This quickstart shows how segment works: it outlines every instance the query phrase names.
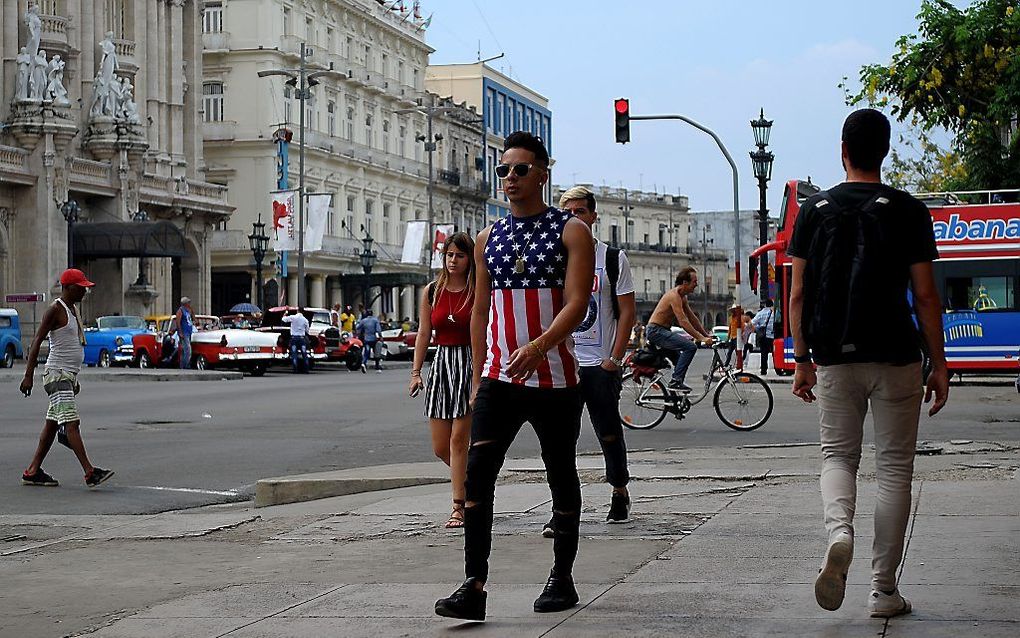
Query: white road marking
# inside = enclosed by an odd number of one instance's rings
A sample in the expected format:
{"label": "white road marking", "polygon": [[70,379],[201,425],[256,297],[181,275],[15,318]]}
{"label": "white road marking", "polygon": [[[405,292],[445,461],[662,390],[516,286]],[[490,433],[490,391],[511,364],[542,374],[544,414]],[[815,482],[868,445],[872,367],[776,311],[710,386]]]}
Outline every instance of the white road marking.
{"label": "white road marking", "polygon": [[230,490],[222,491],[193,488],[182,488],[159,486],[121,486],[121,487],[133,489],[142,489],[177,492],[201,494],[221,496],[237,496],[240,494],[235,490]]}

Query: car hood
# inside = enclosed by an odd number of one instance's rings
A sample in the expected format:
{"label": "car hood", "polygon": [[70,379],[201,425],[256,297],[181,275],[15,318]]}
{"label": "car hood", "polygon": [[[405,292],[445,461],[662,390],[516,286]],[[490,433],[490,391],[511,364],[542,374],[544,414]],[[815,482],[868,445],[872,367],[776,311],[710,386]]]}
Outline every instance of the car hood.
{"label": "car hood", "polygon": [[267,347],[276,345],[278,337],[275,332],[259,332],[254,330],[238,329],[229,328],[196,332],[192,336],[191,343],[220,343],[225,336],[228,347],[253,345]]}

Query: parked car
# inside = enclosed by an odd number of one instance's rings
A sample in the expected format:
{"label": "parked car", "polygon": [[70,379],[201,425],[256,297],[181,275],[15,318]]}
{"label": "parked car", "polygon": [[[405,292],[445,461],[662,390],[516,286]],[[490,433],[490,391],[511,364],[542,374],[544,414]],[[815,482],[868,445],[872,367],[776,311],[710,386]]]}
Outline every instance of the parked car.
{"label": "parked car", "polygon": [[724,342],[728,341],[729,327],[725,325],[717,325],[712,328],[711,332],[718,342]]}
{"label": "parked car", "polygon": [[15,360],[24,357],[22,342],[22,337],[19,318],[17,311],[13,309],[0,309],[0,356],[0,367],[12,368]]}
{"label": "parked car", "polygon": [[[331,344],[330,350],[338,350],[340,346],[340,331],[328,323],[328,310],[320,309],[304,308],[303,314],[310,322],[307,346],[310,352],[310,368],[317,361],[328,360],[327,339]],[[290,326],[282,321],[284,314],[297,308],[289,306],[269,308],[263,316],[262,324],[257,331],[277,335],[278,361],[290,365],[289,345],[290,337]],[[316,313],[320,313],[320,320],[322,311],[326,313],[326,323],[315,321]]]}
{"label": "parked car", "polygon": [[[259,377],[278,360],[280,352],[276,335],[248,329],[224,328],[216,316],[196,315],[194,319],[196,329],[191,338],[192,349],[191,366],[196,369],[235,368]],[[137,335],[132,339],[136,357],[136,365],[142,368],[163,365],[176,368],[180,356],[176,350],[167,352],[169,330],[172,316],[153,317],[157,322],[157,332]]]}
{"label": "parked car", "polygon": [[[417,338],[417,330],[405,331],[401,330],[400,337],[406,348],[406,356],[413,359],[416,340]],[[437,346],[435,339],[435,331],[433,331],[430,343],[426,352],[426,361],[430,361],[434,356]],[[385,333],[383,333],[385,340]]]}
{"label": "parked car", "polygon": [[413,357],[413,349],[414,345],[413,341],[408,345],[405,338],[405,332],[399,328],[386,330],[382,331],[382,350],[381,354],[384,359],[401,359],[409,356]]}
{"label": "parked car", "polygon": [[133,336],[150,332],[143,317],[114,315],[99,317],[95,325],[85,328],[84,364],[90,366],[109,367],[115,365],[130,365],[135,361]]}

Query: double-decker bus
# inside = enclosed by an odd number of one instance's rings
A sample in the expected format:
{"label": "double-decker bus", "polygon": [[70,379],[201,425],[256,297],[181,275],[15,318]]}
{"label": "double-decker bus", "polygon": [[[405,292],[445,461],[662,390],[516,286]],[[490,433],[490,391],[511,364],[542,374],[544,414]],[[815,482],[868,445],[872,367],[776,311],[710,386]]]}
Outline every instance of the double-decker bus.
{"label": "double-decker bus", "polygon": [[[944,306],[943,327],[949,373],[1008,372],[1017,370],[1020,351],[1020,190],[922,194],[915,195],[927,205],[932,217],[939,258],[933,265],[937,287]],[[779,374],[793,374],[793,343],[788,317],[792,262],[786,251],[797,215],[803,203],[820,189],[808,181],[791,180],[786,183],[776,239],[752,253],[752,260],[766,252],[775,252],[777,304],[774,350],[775,368]]]}

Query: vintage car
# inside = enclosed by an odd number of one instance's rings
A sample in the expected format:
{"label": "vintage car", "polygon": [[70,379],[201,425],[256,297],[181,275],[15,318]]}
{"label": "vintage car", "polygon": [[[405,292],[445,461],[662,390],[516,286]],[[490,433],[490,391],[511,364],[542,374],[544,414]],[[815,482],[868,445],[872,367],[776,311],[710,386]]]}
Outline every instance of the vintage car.
{"label": "vintage car", "polygon": [[19,318],[17,310],[0,308],[0,367],[12,368],[15,360],[24,356]]}
{"label": "vintage car", "polygon": [[[394,338],[402,342],[403,346],[400,350],[402,352],[402,356],[413,359],[415,346],[417,337],[417,330],[412,330],[408,331],[400,330],[398,335]],[[426,360],[429,361],[433,358],[437,347],[435,340],[435,332],[433,331],[432,337],[426,352]],[[394,331],[385,331],[383,334],[384,342],[387,343],[387,349],[391,349],[390,343],[392,343],[386,336]]]}
{"label": "vintage car", "polygon": [[[340,331],[329,323],[329,311],[321,308],[305,308],[303,314],[309,321],[308,342],[307,346],[310,354],[310,367],[314,362],[328,360],[330,353],[339,350],[341,345]],[[290,326],[281,319],[288,312],[298,308],[290,306],[281,306],[268,309],[264,314],[261,325],[257,330],[263,333],[271,333],[277,335],[278,361],[290,365],[289,343],[290,339]]]}
{"label": "vintage car", "polygon": [[382,357],[386,359],[399,359],[413,357],[413,352],[414,344],[413,339],[409,345],[405,338],[405,332],[399,328],[386,330],[382,331]]}
{"label": "vintage car", "polygon": [[[194,319],[196,329],[191,338],[192,351],[191,358],[191,367],[202,370],[217,368],[235,368],[259,377],[278,359],[279,349],[275,336],[247,329],[224,328],[217,317],[197,314]],[[172,353],[169,361],[164,361],[167,357],[163,350],[163,344],[170,327],[172,316],[154,317],[157,322],[159,332],[136,336],[133,343],[136,354],[136,363],[140,368],[153,367],[161,364],[175,368],[180,357],[176,351]]]}
{"label": "vintage car", "polygon": [[95,326],[85,327],[84,365],[90,366],[109,367],[113,365],[131,365],[135,360],[133,340],[134,335],[149,333],[146,323],[141,317],[113,315],[98,318]]}

